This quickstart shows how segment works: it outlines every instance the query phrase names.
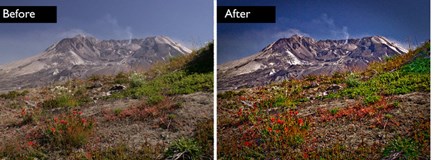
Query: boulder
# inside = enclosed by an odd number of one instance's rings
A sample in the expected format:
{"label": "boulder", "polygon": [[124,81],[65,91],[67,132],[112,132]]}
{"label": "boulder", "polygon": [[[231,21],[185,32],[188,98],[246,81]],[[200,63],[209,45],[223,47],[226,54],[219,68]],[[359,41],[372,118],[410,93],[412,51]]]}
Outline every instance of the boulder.
{"label": "boulder", "polygon": [[126,89],[126,86],[118,84],[117,84],[113,86],[109,89],[112,93],[113,92],[121,91]]}
{"label": "boulder", "polygon": [[326,89],[329,90],[331,90],[336,91],[341,89],[342,87],[336,84],[334,84],[330,86]]}

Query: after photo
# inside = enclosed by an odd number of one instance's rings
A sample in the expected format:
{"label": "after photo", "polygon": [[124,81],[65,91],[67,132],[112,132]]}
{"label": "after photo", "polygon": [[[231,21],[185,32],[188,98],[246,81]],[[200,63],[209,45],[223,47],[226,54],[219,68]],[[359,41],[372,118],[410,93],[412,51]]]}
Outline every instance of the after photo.
{"label": "after photo", "polygon": [[276,8],[275,23],[217,23],[218,99],[217,105],[218,113],[218,159],[430,159],[430,0],[413,1],[409,0],[389,1],[360,0],[350,1],[339,0],[329,1],[306,1],[294,0],[262,1],[218,0],[217,6],[272,6]]}

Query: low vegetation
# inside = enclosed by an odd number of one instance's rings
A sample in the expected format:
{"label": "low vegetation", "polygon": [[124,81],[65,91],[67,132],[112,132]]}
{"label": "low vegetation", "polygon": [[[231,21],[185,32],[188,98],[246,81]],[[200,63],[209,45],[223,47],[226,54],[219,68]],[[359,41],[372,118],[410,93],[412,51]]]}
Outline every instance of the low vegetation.
{"label": "low vegetation", "polygon": [[26,91],[19,92],[15,91],[11,91],[7,93],[3,94],[0,94],[0,98],[9,99],[14,99],[18,97],[22,97],[28,94],[29,92],[25,90]]}
{"label": "low vegetation", "polygon": [[148,103],[151,105],[156,104],[163,100],[165,96],[188,94],[200,91],[210,92],[213,91],[213,64],[208,64],[204,62],[213,62],[213,45],[208,43],[207,47],[195,52],[191,55],[174,59],[171,59],[169,63],[162,64],[158,64],[149,71],[144,74],[133,73],[129,78],[129,89],[113,95],[114,98],[130,97],[135,98],[147,98]]}
{"label": "low vegetation", "polygon": [[83,117],[81,116],[81,112],[72,111],[71,113],[66,114],[62,114],[58,116],[53,117],[53,119],[48,121],[46,126],[42,128],[46,131],[43,131],[44,135],[43,142],[44,140],[48,143],[53,147],[60,149],[60,148],[65,149],[72,147],[74,148],[78,148],[86,144],[87,144],[89,138],[93,132],[94,122],[92,119]]}

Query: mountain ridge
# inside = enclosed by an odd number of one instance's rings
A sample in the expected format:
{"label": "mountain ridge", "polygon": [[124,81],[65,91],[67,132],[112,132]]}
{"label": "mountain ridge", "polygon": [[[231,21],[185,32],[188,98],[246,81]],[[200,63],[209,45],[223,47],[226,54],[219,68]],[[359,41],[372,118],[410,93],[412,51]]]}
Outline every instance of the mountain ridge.
{"label": "mountain ridge", "polygon": [[382,61],[384,58],[406,53],[406,50],[396,45],[386,38],[382,36],[372,36],[354,39],[338,40],[316,40],[312,38],[298,35],[294,35],[288,38],[282,38],[268,45],[256,54],[222,64],[218,66],[219,82],[218,88],[221,90],[235,89],[244,86],[250,87],[268,84],[274,81],[279,81],[291,78],[300,78],[309,75],[332,74],[335,72],[342,72],[352,70],[360,70],[365,68],[370,63],[374,61]]}
{"label": "mountain ridge", "polygon": [[[165,36],[153,36],[140,39],[118,40],[100,40],[92,36],[84,35],[77,35],[70,38],[65,38],[50,46],[43,52],[31,57],[5,64],[0,65],[0,82],[7,85],[3,85],[0,90],[9,90],[24,87],[31,87],[43,85],[48,83],[70,79],[87,77],[96,74],[114,74],[122,72],[146,69],[156,62],[160,61],[164,61],[174,57],[191,53],[191,50],[174,41],[170,38]],[[33,81],[39,80],[44,82],[34,82],[38,84],[33,85]]]}

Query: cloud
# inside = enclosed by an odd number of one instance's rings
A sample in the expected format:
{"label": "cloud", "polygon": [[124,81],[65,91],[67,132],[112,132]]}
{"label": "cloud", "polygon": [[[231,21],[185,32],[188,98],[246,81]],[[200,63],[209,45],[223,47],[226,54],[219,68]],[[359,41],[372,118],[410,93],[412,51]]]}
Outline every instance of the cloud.
{"label": "cloud", "polygon": [[58,33],[54,33],[56,34],[56,38],[60,38],[60,39],[68,37],[73,37],[77,35],[81,35],[92,36],[92,35],[80,29],[69,29],[69,30],[62,32]]}
{"label": "cloud", "polygon": [[292,36],[293,35],[297,35],[309,37],[308,36],[310,37],[309,34],[301,32],[300,30],[292,28],[282,31],[279,31],[272,36],[277,39],[282,38],[288,38]]}
{"label": "cloud", "polygon": [[[330,37],[332,37],[336,39],[344,39],[348,40],[350,36],[350,35],[348,32],[348,27],[346,26],[337,26],[333,18],[331,18],[326,14],[322,14],[320,17],[313,20],[312,19],[313,25],[322,27],[326,28],[326,32],[327,30],[329,35],[330,33]],[[348,41],[344,42],[347,43],[347,42]]]}
{"label": "cloud", "polygon": [[100,21],[100,25],[108,28],[111,35],[112,33],[113,37],[117,37],[119,39],[128,39],[130,40],[129,43],[133,37],[132,28],[129,26],[124,26],[120,25],[118,19],[109,14],[103,17],[104,18]]}

